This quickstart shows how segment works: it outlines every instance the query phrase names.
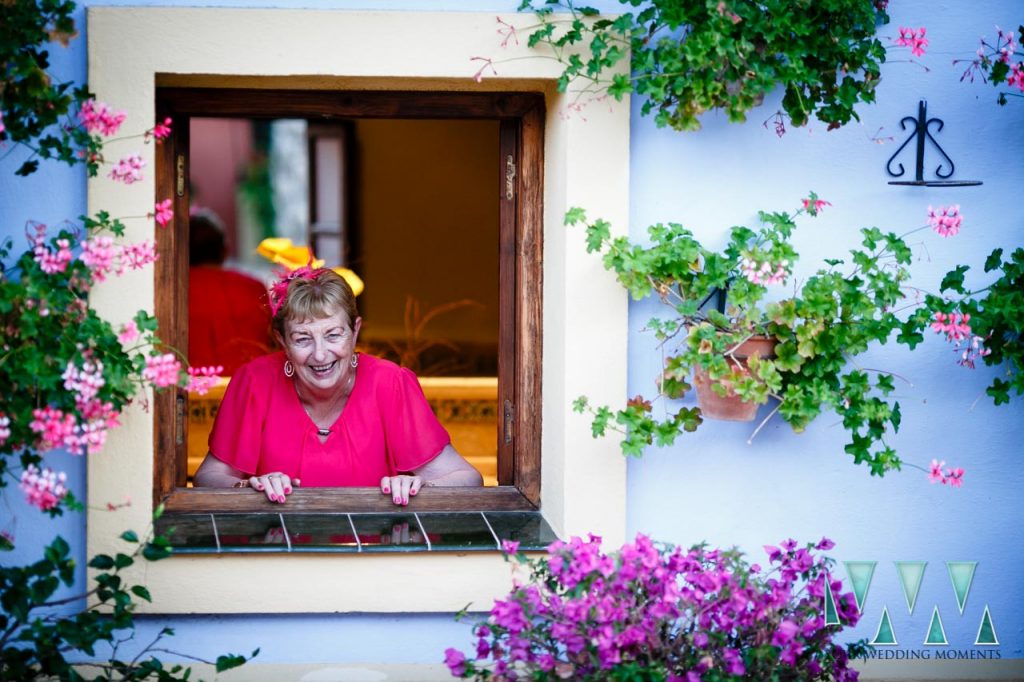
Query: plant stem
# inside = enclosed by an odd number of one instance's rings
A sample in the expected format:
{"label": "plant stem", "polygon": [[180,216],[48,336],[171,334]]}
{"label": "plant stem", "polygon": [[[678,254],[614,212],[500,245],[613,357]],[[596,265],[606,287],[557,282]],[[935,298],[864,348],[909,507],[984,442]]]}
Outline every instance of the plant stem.
{"label": "plant stem", "polygon": [[756,428],[748,439],[746,444],[752,445],[753,440],[762,429],[781,408],[782,403],[781,398],[779,403],[769,414]]}

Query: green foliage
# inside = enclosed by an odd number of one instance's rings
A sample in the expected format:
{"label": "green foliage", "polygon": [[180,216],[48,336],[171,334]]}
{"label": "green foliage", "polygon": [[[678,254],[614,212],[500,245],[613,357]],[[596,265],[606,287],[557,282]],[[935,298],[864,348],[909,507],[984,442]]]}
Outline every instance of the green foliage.
{"label": "green foliage", "polygon": [[[534,11],[540,23],[527,38],[529,47],[545,46],[564,68],[557,85],[562,92],[582,83],[581,95],[605,93],[619,100],[631,91],[643,97],[642,113],[654,115],[657,125],[682,130],[698,130],[700,114],[713,109],[724,109],[730,121],[739,122],[777,86],[785,91],[781,105],[795,126],[805,125],[812,115],[835,129],[857,118],[856,105],[873,102],[886,49],[875,36],[877,24],[889,22],[882,3],[875,0],[787,0],[731,0],[727,2],[685,2],[678,0],[620,0],[638,11],[626,11],[614,20],[597,18],[594,9],[575,5],[572,0],[546,0],[540,7],[527,0],[518,9]],[[622,63],[629,54],[628,74]],[[555,13],[554,6],[567,11]]]}
{"label": "green foliage", "polygon": [[[803,280],[791,296],[768,301],[769,286],[786,280],[799,256],[790,241],[801,213],[814,214],[826,204],[812,194],[796,214],[760,212],[760,227],[733,226],[727,246],[714,252],[699,242],[690,230],[676,223],[651,225],[645,244],[635,244],[623,237],[610,238],[606,223],[589,221],[580,209],[573,210],[571,224],[584,224],[588,243],[602,254],[604,265],[637,300],[654,294],[671,311],[668,316],[651,320],[647,326],[662,344],[667,359],[654,399],[637,396],[623,409],[593,408],[581,397],[575,408],[593,414],[595,437],[614,427],[623,434],[622,452],[639,457],[647,445],[670,445],[679,433],[696,430],[702,422],[699,408],[661,409],[651,406],[655,401],[683,399],[692,386],[686,380],[694,370],[706,373],[715,392],[758,404],[778,401],[777,413],[796,431],[803,431],[823,410],[838,413],[851,439],[845,450],[877,476],[901,467],[901,460],[883,439],[900,427],[900,406],[893,398],[893,377],[885,373],[868,373],[853,367],[850,359],[891,338],[912,347],[922,339],[921,330],[927,312],[903,321],[894,313],[909,275],[910,251],[901,237],[875,228],[862,229],[862,248],[853,249],[846,259],[828,259],[827,265]],[[776,342],[774,358],[751,357],[742,362],[735,356],[740,345],[754,337],[768,337]],[[708,306],[725,295],[724,312]]]}
{"label": "green foliage", "polygon": [[[940,291],[956,294],[956,297],[929,296],[926,300],[926,308],[918,318],[921,329],[929,322],[936,312],[947,313],[955,311],[968,317],[972,338],[964,341],[960,364],[973,366],[973,358],[980,357],[986,365],[1004,367],[1003,377],[995,377],[986,390],[996,405],[1008,403],[1012,396],[1024,396],[1024,248],[1017,248],[1005,259],[1002,248],[994,250],[986,259],[984,269],[986,273],[993,272],[1000,276],[988,286],[974,291],[967,290],[965,282],[968,266],[960,265],[944,276]],[[978,348],[973,347],[975,338],[979,344]]]}
{"label": "green foliage", "polygon": [[[132,636],[137,599],[152,601],[145,586],[129,583],[123,572],[134,564],[145,547],[167,543],[166,537],[152,537],[140,545],[135,531],[127,531],[120,536],[128,543],[136,545],[131,554],[96,555],[87,564],[95,571],[92,577],[93,586],[87,593],[55,600],[57,589],[73,586],[75,566],[68,543],[58,536],[45,549],[41,560],[26,566],[0,568],[0,680],[190,680],[191,669],[178,664],[167,666],[153,654],[168,651],[158,646],[172,631],[166,628],[151,642],[129,660],[120,660],[118,651]],[[244,664],[248,658],[238,655],[219,656],[215,664],[218,672]],[[87,600],[89,605],[71,616],[54,615],[57,607]],[[92,659],[101,645],[113,652],[107,661],[82,663],[85,657]]]}
{"label": "green foliage", "polygon": [[92,97],[86,86],[76,87],[70,82],[56,82],[48,72],[49,64],[48,45],[56,41],[65,46],[78,34],[72,16],[76,4],[70,0],[27,1],[0,2],[0,65],[0,105],[3,127],[0,131],[0,143],[8,141],[28,147],[34,154],[15,171],[19,175],[29,175],[38,169],[40,159],[55,159],[70,165],[84,162],[90,175],[96,175],[99,166],[101,142],[99,135],[92,135],[70,118],[76,107]]}

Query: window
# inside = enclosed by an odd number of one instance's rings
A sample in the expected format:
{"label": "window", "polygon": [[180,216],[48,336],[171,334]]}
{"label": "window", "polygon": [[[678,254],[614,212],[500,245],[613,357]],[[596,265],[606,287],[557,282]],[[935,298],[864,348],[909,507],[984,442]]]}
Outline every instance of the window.
{"label": "window", "polygon": [[[187,251],[189,209],[219,203],[231,219],[235,208],[210,189],[216,177],[240,173],[239,165],[230,161],[230,149],[255,144],[255,160],[245,174],[249,199],[237,213],[251,213],[265,235],[282,223],[281,236],[291,234],[331,265],[345,265],[370,278],[359,307],[366,320],[360,344],[378,352],[398,347],[401,330],[375,332],[389,316],[401,325],[401,306],[408,293],[455,280],[463,297],[477,289],[486,303],[478,319],[490,308],[496,321],[490,358],[472,364],[496,367],[496,391],[485,411],[490,419],[495,487],[476,491],[431,489],[417,500],[422,510],[535,510],[540,501],[540,406],[542,290],[541,228],[544,100],[540,93],[311,92],[307,91],[162,88],[156,92],[158,117],[171,117],[176,135],[162,148],[156,171],[157,196],[174,196],[176,217],[171,228],[158,234],[159,248],[178,254]],[[157,441],[154,499],[172,512],[265,511],[266,502],[248,492],[187,489],[187,475],[202,458],[203,422],[208,427],[216,404],[179,392],[156,398],[155,421],[175,425]],[[188,347],[188,326],[187,263],[180,257],[156,262],[157,291],[156,308],[164,336],[179,348]],[[285,194],[268,176],[274,148],[299,134],[308,146],[308,189],[293,201],[265,201]],[[386,510],[391,502],[375,490],[300,490],[287,506],[308,511]],[[474,140],[476,163],[490,171],[460,182],[450,168],[451,184],[438,177],[446,151],[460,135]],[[425,390],[460,447],[459,410],[435,380],[423,378]],[[441,212],[436,239],[405,231],[409,221]],[[244,221],[230,219],[228,242],[245,244],[237,253],[248,253],[260,238],[238,228]],[[483,217],[459,226],[453,209],[461,200],[469,209],[484,203]],[[486,381],[455,385],[463,394],[487,389]],[[274,215],[274,207],[299,205],[298,228],[291,208]],[[420,302],[410,297],[405,313],[412,318]],[[209,156],[218,167],[208,170],[199,162]],[[401,152],[421,146],[421,155]],[[400,205],[410,209],[388,218]],[[394,155],[392,164],[379,158]],[[470,249],[458,256],[462,243]]]}
{"label": "window", "polygon": [[[99,98],[126,112],[128,125],[142,129],[155,119],[156,88],[274,88],[315,92],[382,90],[445,94],[457,91],[543,93],[547,114],[543,121],[543,197],[542,232],[528,236],[536,253],[543,249],[543,280],[531,284],[544,295],[541,318],[530,322],[543,329],[542,401],[527,418],[541,433],[543,484],[539,495],[543,516],[560,536],[594,532],[613,545],[625,541],[625,463],[612,439],[593,441],[587,420],[571,411],[572,399],[586,393],[596,402],[614,403],[626,395],[627,298],[616,282],[585,249],[583,235],[565,228],[561,219],[570,206],[581,206],[624,230],[628,220],[629,154],[629,102],[598,102],[586,110],[586,118],[564,115],[573,97],[556,91],[557,65],[536,57],[525,43],[502,49],[500,76],[473,83],[471,55],[497,55],[493,13],[246,9],[232,8],[88,6],[89,85]],[[147,614],[251,612],[251,594],[261,594],[261,613],[384,612],[451,612],[471,603],[482,605],[508,591],[509,568],[495,553],[311,554],[184,556],[129,569],[144,570],[155,601],[139,609]],[[87,547],[89,554],[121,551],[117,536],[126,528],[145,529],[150,522],[159,442],[175,445],[173,422],[158,423],[140,401],[123,415],[121,427],[111,432],[103,454],[88,460]],[[158,292],[175,284],[145,271],[96,286],[94,304],[114,325],[127,321],[141,308],[155,314]],[[173,178],[162,177],[158,189],[150,172],[128,188],[99,175],[88,183],[89,212],[105,210],[116,216],[140,215],[151,209],[154,195],[173,196]],[[110,157],[140,151],[149,170],[172,160],[165,145],[139,147],[137,140],[111,143]],[[153,224],[138,220],[126,223],[128,240],[153,238]],[[187,255],[164,243],[162,257],[186,267]],[[524,28],[534,18],[508,12],[502,19]],[[111,513],[104,506],[128,496],[134,504]],[[366,590],[368,584],[402,584],[404,590]],[[276,589],[266,590],[268,576],[272,576]]]}

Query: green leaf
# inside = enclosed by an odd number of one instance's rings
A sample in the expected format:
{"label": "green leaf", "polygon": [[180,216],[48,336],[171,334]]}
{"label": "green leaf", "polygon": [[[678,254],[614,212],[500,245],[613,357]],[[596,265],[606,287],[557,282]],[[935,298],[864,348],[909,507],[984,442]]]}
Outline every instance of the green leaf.
{"label": "green leaf", "polygon": [[121,539],[127,542],[134,543],[138,543],[139,539],[135,531],[131,530],[127,530],[120,535]]}
{"label": "green leaf", "polygon": [[984,266],[984,271],[987,272],[1000,268],[1002,264],[1002,258],[1003,248],[997,248],[986,259]]}
{"label": "green leaf", "polygon": [[115,564],[114,559],[108,555],[104,554],[100,554],[95,556],[88,562],[88,566],[100,570],[108,570],[114,568]]}
{"label": "green leaf", "polygon": [[147,588],[141,585],[136,585],[131,587],[131,592],[140,598],[148,602],[152,602],[151,595]]}
{"label": "green leaf", "polygon": [[962,294],[966,293],[963,286],[965,274],[969,270],[969,266],[963,265],[958,265],[955,269],[948,272],[943,278],[940,284],[940,291],[953,291]]}

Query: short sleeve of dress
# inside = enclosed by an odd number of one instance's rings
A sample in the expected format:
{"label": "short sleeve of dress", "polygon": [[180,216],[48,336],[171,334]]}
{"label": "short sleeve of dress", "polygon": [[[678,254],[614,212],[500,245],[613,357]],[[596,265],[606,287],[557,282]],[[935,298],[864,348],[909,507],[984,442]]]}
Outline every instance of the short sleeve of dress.
{"label": "short sleeve of dress", "polygon": [[390,463],[396,471],[411,472],[433,459],[450,441],[450,436],[437,419],[430,407],[414,373],[406,368],[399,368],[388,404],[382,405],[382,413],[385,429],[385,440]]}
{"label": "short sleeve of dress", "polygon": [[229,383],[217,413],[208,442],[210,452],[219,459],[248,474],[255,474],[258,470],[261,448],[261,438],[266,409],[266,389],[261,391],[251,363],[239,368]]}

